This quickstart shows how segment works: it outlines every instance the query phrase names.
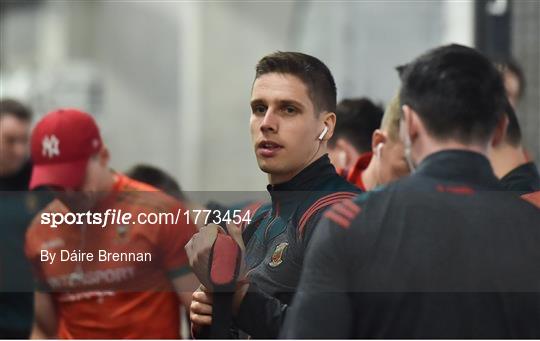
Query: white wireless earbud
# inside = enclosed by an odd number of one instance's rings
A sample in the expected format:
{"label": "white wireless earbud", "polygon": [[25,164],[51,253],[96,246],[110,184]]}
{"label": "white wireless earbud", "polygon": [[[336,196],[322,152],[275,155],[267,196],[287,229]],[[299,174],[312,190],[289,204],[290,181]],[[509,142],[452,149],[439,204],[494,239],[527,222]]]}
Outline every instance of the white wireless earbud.
{"label": "white wireless earbud", "polygon": [[328,131],[328,127],[326,125],[324,129],[321,133],[318,138],[318,140],[322,141],[324,137]]}
{"label": "white wireless earbud", "polygon": [[383,146],[383,143],[382,142],[380,143],[376,146],[376,152],[375,150],[376,156],[380,158],[381,150]]}

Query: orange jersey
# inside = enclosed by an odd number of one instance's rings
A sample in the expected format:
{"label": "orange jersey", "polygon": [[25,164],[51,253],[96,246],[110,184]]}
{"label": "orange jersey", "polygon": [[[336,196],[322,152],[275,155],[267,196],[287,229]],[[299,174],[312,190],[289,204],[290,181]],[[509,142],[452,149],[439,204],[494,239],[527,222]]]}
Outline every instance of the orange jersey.
{"label": "orange jersey", "polygon": [[536,192],[524,195],[522,197],[530,202],[534,204],[540,208],[540,191]]}
{"label": "orange jersey", "polygon": [[[196,230],[194,225],[181,218],[177,224],[141,224],[134,219],[128,224],[110,223],[106,226],[94,225],[79,226],[63,224],[55,228],[42,223],[42,215],[38,213],[26,235],[26,253],[34,268],[40,284],[52,295],[57,310],[59,338],[133,338],[179,338],[179,315],[180,303],[170,279],[190,271],[184,247]],[[117,173],[113,191],[91,212],[104,212],[109,209],[131,213],[134,217],[141,213],[176,213],[184,208],[182,204],[154,188]],[[69,213],[67,209],[59,200],[54,200],[41,213]],[[56,259],[52,262],[43,258],[43,254],[56,254]],[[93,254],[92,261],[81,255]]]}

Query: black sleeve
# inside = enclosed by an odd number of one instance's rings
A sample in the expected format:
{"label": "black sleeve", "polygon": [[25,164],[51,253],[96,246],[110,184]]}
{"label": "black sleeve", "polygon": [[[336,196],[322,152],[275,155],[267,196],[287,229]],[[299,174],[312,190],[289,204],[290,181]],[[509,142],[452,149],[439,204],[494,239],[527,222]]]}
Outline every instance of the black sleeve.
{"label": "black sleeve", "polygon": [[306,338],[311,339],[315,338],[334,339],[350,338],[352,334],[353,316],[352,304],[349,289],[349,276],[351,267],[348,260],[345,256],[355,252],[347,252],[347,248],[354,247],[352,243],[348,246],[347,239],[351,239],[346,230],[324,217],[313,232],[312,239],[308,248],[302,272],[300,284],[288,313],[280,336],[283,338],[302,339]]}
{"label": "black sleeve", "polygon": [[253,338],[274,339],[278,337],[288,306],[277,299],[261,291],[255,284],[251,283],[247,292],[240,306],[238,314],[236,317],[235,322],[240,329],[248,334]]}
{"label": "black sleeve", "polygon": [[[254,338],[274,339],[278,337],[284,321],[288,309],[288,305],[283,303],[279,300],[263,292],[254,284],[250,284],[250,287],[241,304],[239,312],[236,321],[237,325],[245,332]],[[312,234],[321,218],[323,209],[312,216],[309,220],[306,225],[305,233],[302,238],[302,249],[305,250],[311,239]]]}

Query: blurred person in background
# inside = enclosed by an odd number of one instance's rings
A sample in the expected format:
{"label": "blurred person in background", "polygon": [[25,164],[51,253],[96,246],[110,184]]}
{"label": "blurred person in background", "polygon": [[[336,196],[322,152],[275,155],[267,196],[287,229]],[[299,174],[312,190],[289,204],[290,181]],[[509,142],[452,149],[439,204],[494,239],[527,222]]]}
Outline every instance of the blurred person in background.
{"label": "blurred person in background", "polygon": [[537,167],[535,163],[527,159],[522,144],[522,138],[521,129],[513,107],[508,100],[505,104],[505,113],[508,120],[508,124],[503,139],[497,144],[492,146],[489,153],[490,160],[495,173],[506,190],[513,191],[520,195],[540,190],[540,175]]}
{"label": "blurred person in background", "polygon": [[338,174],[346,178],[356,164],[361,164],[367,166],[372,155],[371,148],[371,141],[373,133],[380,125],[383,114],[383,109],[376,105],[370,100],[366,98],[351,99],[344,99],[338,103],[336,110],[336,125],[333,136],[328,142],[328,153],[330,160],[335,167]]}
{"label": "blurred person in background", "polygon": [[212,212],[207,218],[201,219],[197,219],[195,214],[189,215],[198,230],[205,225],[205,221],[211,221],[217,218],[216,211],[223,217],[228,210],[230,215],[237,211],[241,211],[240,215],[244,217],[247,212],[255,212],[263,203],[260,201],[244,201],[228,205],[224,205],[218,202],[212,200],[206,203],[204,206],[192,200],[189,200],[176,180],[171,175],[156,167],[144,164],[138,164],[129,169],[125,174],[132,179],[151,185],[174,197],[181,202],[190,210],[209,210]]}
{"label": "blurred person in background", "polygon": [[347,180],[357,186],[364,191],[371,191],[379,186],[384,185],[409,174],[409,167],[403,155],[404,147],[402,142],[399,137],[399,123],[401,115],[401,110],[398,94],[392,98],[385,111],[380,126],[373,131],[370,148],[372,152],[369,152],[369,159],[367,165],[361,157],[349,171],[347,175]]}
{"label": "blurred person in background", "polygon": [[538,189],[540,185],[540,181],[537,167],[530,158],[528,153],[522,144],[522,137],[520,125],[516,113],[520,100],[524,97],[526,86],[526,81],[525,76],[521,67],[515,60],[510,59],[503,61],[496,61],[495,64],[503,78],[507,98],[509,102],[507,105],[506,110],[509,122],[505,138],[498,146],[494,146],[490,155],[490,159],[496,173],[503,183],[504,187],[509,190],[519,193],[527,193]]}
{"label": "blurred person in background", "polygon": [[24,285],[32,282],[30,267],[24,255],[24,240],[27,227],[34,216],[43,206],[48,196],[28,192],[28,186],[30,179],[32,167],[29,158],[29,140],[32,116],[31,110],[20,102],[12,99],[1,99],[0,104],[0,193],[0,235],[0,337],[9,338],[28,338],[30,334],[33,312],[33,297],[32,288]]}
{"label": "blurred person in background", "polygon": [[172,176],[161,169],[157,168],[157,167],[145,164],[137,164],[125,172],[125,175],[133,179],[150,185],[158,189],[182,202],[186,202],[186,197],[177,181]]}
{"label": "blurred person in background", "polygon": [[[134,180],[150,185],[182,202],[188,209],[205,209],[205,208],[188,200],[177,181],[169,174],[160,168],[146,164],[136,164],[125,172],[125,175]],[[181,309],[181,329],[183,338],[189,338],[189,324],[190,326],[188,307],[182,307],[185,309]],[[199,228],[204,225],[204,221],[201,219],[192,219],[192,222]]]}
{"label": "blurred person in background", "polygon": [[32,168],[29,157],[29,139],[31,126],[32,114],[29,108],[17,101],[12,99],[1,99],[0,105],[0,189],[6,191],[13,190],[18,191],[23,190],[27,190]]}
{"label": "blurred person in background", "polygon": [[526,86],[526,82],[524,74],[520,65],[515,61],[510,59],[510,60],[495,63],[498,69],[502,74],[507,97],[508,97],[511,106],[516,110],[520,100],[523,98],[525,92]]}
{"label": "blurred person in background", "polygon": [[[57,197],[34,220],[26,235],[26,255],[33,265],[38,284],[35,294],[35,313],[33,337],[76,338],[133,338],[178,338],[180,331],[180,305],[189,306],[192,293],[199,283],[190,271],[184,249],[185,244],[196,230],[194,225],[182,219],[176,223],[169,221],[158,221],[154,224],[140,222],[136,217],[143,213],[149,220],[150,214],[171,213],[186,209],[180,202],[151,186],[136,181],[109,169],[110,153],[103,143],[96,123],[90,115],[74,109],[60,109],[46,115],[34,128],[31,139],[31,152],[34,165],[30,185],[32,189],[46,187],[51,189]],[[43,220],[43,214],[94,213],[112,212],[132,213],[132,219],[127,222],[111,221],[105,226],[86,223],[69,225],[64,222],[55,227]],[[102,252],[137,256],[96,261]],[[66,261],[54,260],[49,257],[43,262],[43,253],[60,257],[65,250],[74,253]],[[94,262],[78,255],[84,253],[94,254]]]}

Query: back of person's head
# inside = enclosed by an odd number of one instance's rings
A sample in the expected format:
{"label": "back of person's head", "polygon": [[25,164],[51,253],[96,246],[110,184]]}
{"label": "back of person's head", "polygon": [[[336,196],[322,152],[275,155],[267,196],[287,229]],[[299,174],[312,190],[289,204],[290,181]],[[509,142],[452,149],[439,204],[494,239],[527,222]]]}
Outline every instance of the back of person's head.
{"label": "back of person's head", "polygon": [[380,126],[381,130],[385,131],[388,137],[393,141],[399,141],[399,126],[402,114],[399,92],[391,99],[387,106],[383,115],[382,121]]}
{"label": "back of person's head", "polygon": [[164,171],[156,167],[143,164],[139,164],[134,166],[125,173],[128,177],[155,187],[172,196],[179,200],[186,200],[185,196],[176,180],[170,175]]}
{"label": "back of person's head", "polygon": [[0,99],[0,118],[7,115],[11,115],[22,121],[31,121],[32,117],[32,111],[27,107],[20,102],[13,99]]}
{"label": "back of person's head", "polygon": [[402,80],[402,87],[400,95],[401,105],[407,105],[416,112],[426,127],[430,135],[439,140],[455,140],[465,144],[486,143],[492,135],[504,111],[505,88],[500,74],[491,61],[479,52],[472,48],[454,44],[435,48],[420,56],[404,68],[401,76]]}
{"label": "back of person's head", "polygon": [[320,60],[312,56],[297,52],[281,52],[279,51],[266,56],[261,59],[256,66],[256,79],[266,74],[273,73],[292,75],[300,79],[306,86],[308,90],[310,98],[314,105],[316,113],[327,112],[335,112],[337,98],[335,81],[328,67]]}
{"label": "back of person's head", "polygon": [[359,98],[357,99],[344,99],[338,105],[336,111],[337,118],[333,136],[329,141],[329,147],[332,149],[338,139],[342,138],[349,142],[359,153],[364,153],[371,150],[371,142],[373,131],[380,126],[383,113],[383,109],[366,98]]}

